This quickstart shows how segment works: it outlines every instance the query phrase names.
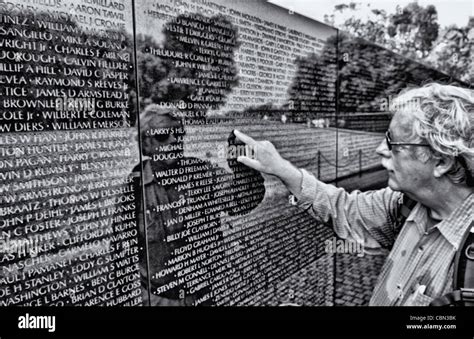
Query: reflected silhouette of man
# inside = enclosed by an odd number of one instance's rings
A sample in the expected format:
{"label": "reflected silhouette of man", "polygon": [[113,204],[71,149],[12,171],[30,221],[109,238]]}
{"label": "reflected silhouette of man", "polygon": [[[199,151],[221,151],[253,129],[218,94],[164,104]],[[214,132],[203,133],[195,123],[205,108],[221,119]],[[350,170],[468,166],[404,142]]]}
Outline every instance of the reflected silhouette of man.
{"label": "reflected silhouette of man", "polygon": [[[143,289],[148,290],[143,292],[144,302],[153,306],[165,305],[174,306],[197,305],[213,305],[212,286],[216,270],[220,266],[219,259],[225,257],[220,219],[222,215],[244,215],[259,205],[265,194],[264,181],[260,173],[237,162],[236,157],[227,159],[232,174],[214,164],[197,158],[184,156],[183,142],[185,130],[177,111],[162,108],[157,105],[149,105],[140,116],[140,128],[143,156],[142,168],[143,188],[146,203],[139,202],[137,207],[140,229],[140,238],[149,255],[143,255],[141,269]],[[134,169],[135,178],[139,178],[139,166]],[[233,147],[232,138],[229,138],[229,147]],[[136,190],[142,189],[137,181]]]}

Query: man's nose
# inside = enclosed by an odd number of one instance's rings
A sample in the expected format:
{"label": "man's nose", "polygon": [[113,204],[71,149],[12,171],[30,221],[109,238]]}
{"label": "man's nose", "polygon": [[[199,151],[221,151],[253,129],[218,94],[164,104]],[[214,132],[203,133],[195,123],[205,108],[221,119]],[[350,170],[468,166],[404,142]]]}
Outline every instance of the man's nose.
{"label": "man's nose", "polygon": [[390,150],[389,150],[385,139],[383,139],[376,149],[376,153],[381,156],[384,157],[390,157],[391,153]]}

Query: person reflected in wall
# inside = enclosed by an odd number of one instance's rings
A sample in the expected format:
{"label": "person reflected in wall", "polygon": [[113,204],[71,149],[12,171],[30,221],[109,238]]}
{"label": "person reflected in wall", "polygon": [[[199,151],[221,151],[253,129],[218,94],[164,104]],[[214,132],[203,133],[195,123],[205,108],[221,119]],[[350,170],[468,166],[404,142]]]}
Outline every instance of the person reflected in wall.
{"label": "person reflected in wall", "polygon": [[[152,104],[140,114],[140,129],[143,158],[142,164],[134,169],[135,185],[138,196],[143,188],[145,201],[140,201],[136,208],[139,218],[140,240],[148,252],[142,256],[141,271],[144,303],[157,306],[213,305],[214,301],[212,294],[212,283],[215,275],[210,267],[211,262],[219,264],[219,257],[224,257],[224,240],[221,228],[221,215],[244,215],[256,208],[263,199],[265,193],[264,180],[260,173],[237,162],[233,150],[237,147],[233,133],[229,138],[227,148],[227,161],[232,173],[210,162],[184,155],[184,144],[185,130],[179,112]],[[195,277],[193,286],[187,279],[186,275]],[[140,171],[142,167],[143,185],[140,185]]]}

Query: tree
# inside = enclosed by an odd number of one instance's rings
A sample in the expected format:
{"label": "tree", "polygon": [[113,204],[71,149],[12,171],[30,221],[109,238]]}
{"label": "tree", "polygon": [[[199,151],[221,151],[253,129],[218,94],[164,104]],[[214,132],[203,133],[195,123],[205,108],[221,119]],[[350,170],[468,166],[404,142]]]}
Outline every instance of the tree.
{"label": "tree", "polygon": [[437,22],[437,10],[432,4],[422,8],[418,3],[414,2],[409,4],[403,9],[398,9],[396,13],[389,16],[390,22],[387,30],[388,34],[391,38],[390,43],[395,51],[408,56],[417,56],[422,59],[428,55],[434,43],[438,37],[439,24]]}
{"label": "tree", "polygon": [[336,91],[337,61],[336,52],[337,36],[331,36],[326,41],[321,54],[311,54],[303,58],[297,58],[295,62],[296,72],[291,85],[288,90],[288,102],[284,107],[291,122],[304,122],[319,118],[331,118],[335,116],[336,106]]}
{"label": "tree", "polygon": [[361,8],[353,3],[346,5],[336,5],[334,9],[335,15],[344,13],[346,11],[351,11],[353,15],[343,21],[338,27],[356,37],[363,38],[372,42],[379,44],[405,56],[423,58],[427,56],[438,36],[439,26],[437,22],[437,12],[435,7],[431,5],[423,7],[414,1],[403,8],[397,6],[397,12],[389,14],[384,10],[372,9],[369,17],[365,19],[354,15]]}
{"label": "tree", "polygon": [[[342,24],[338,25],[340,29],[350,34],[355,37],[362,38],[381,45],[388,45],[387,23],[389,19],[387,13],[383,10],[374,9],[371,12],[370,16],[367,20],[353,15],[346,19]],[[352,12],[357,12],[360,8],[356,3],[351,3],[348,5],[335,5],[335,13],[339,12],[341,14],[348,10]],[[336,23],[335,14],[332,19],[332,24]]]}
{"label": "tree", "polygon": [[474,47],[472,43],[474,36],[474,19],[470,18],[468,25],[460,28],[454,25],[442,31],[437,22],[437,9],[431,5],[424,7],[415,2],[402,7],[398,6],[396,13],[390,13],[377,9],[372,9],[369,17],[363,18],[359,15],[360,5],[355,3],[336,5],[334,9],[334,15],[326,16],[326,22],[337,26],[342,30],[357,38],[361,38],[377,44],[397,53],[413,59],[463,81],[472,82],[474,77],[474,64],[471,57]]}
{"label": "tree", "polygon": [[436,68],[457,78],[470,83],[474,83],[474,63],[471,56],[474,54],[474,45],[472,42],[474,39],[474,17],[471,17],[467,25],[464,27],[459,28],[455,25],[449,26],[440,38],[429,57],[429,60],[433,63]]}
{"label": "tree", "polygon": [[[208,111],[221,107],[225,102],[227,96],[238,83],[238,72],[234,57],[234,53],[239,46],[237,29],[228,19],[221,15],[207,18],[200,14],[181,14],[164,25],[163,32],[165,36],[164,42],[160,46],[151,36],[139,36],[137,59],[139,72],[140,102],[142,107],[150,103],[176,105],[181,111],[186,119],[197,121],[205,120]],[[188,37],[182,33],[183,30],[193,26],[200,27],[192,32],[197,36],[203,36],[200,38]]]}

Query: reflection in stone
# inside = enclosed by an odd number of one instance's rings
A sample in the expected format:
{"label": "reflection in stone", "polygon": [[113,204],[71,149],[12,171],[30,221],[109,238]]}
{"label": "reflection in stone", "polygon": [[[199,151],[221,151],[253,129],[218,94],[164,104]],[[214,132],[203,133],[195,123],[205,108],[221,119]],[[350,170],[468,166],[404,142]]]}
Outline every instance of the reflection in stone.
{"label": "reflection in stone", "polygon": [[[212,4],[189,5],[185,14],[161,1],[144,4],[138,14],[138,75],[140,91],[140,105],[143,109],[154,102],[157,117],[167,111],[176,118],[157,119],[156,128],[142,137],[142,153],[149,157],[143,163],[146,201],[156,201],[145,205],[148,225],[143,230],[143,244],[148,236],[149,284],[146,280],[146,265],[142,263],[145,288],[151,286],[151,305],[183,305],[190,304],[243,305],[273,303],[272,293],[281,282],[322,255],[312,243],[315,237],[325,238],[328,232],[285,205],[284,190],[267,181],[265,200],[256,208],[264,193],[256,187],[264,184],[262,179],[255,181],[256,175],[235,161],[235,156],[245,151],[229,133],[234,128],[252,129],[255,136],[272,135],[270,139],[296,157],[312,158],[309,150],[317,139],[305,125],[294,123],[321,116],[314,109],[335,112],[334,100],[335,58],[325,80],[322,74],[321,79],[329,88],[305,109],[290,107],[288,87],[297,73],[304,77],[303,61],[297,68],[296,59],[306,60],[319,55],[325,48],[325,39],[335,31],[317,24],[310,30],[298,20],[285,26],[284,20],[275,19],[270,12],[286,17],[288,13],[264,3],[265,10],[257,15],[248,9],[243,2],[231,3],[219,0],[219,10],[209,8]],[[311,101],[308,90],[295,90],[292,97],[296,101]],[[210,243],[199,244],[200,239],[190,232],[206,232],[208,227],[211,231],[202,238]],[[207,248],[209,255],[193,250],[193,246]],[[183,127],[186,131],[185,144],[180,146]],[[330,148],[332,132],[323,138]],[[313,298],[323,303],[324,293]],[[325,285],[328,276],[317,277]],[[159,167],[149,175],[146,168]],[[206,220],[206,213],[211,213],[213,220]],[[213,212],[207,205],[217,205]],[[154,180],[155,184],[147,186],[147,182]],[[219,228],[212,239],[215,226]],[[152,166],[151,161],[162,163]],[[213,224],[218,219],[220,227]],[[156,139],[147,139],[152,134]]]}
{"label": "reflection in stone", "polygon": [[[0,3],[0,194],[0,305],[62,306],[67,305],[137,305],[142,304],[138,262],[138,233],[135,215],[135,198],[128,176],[134,162],[135,145],[130,142],[130,122],[135,120],[135,109],[130,105],[134,90],[133,43],[123,19],[125,12],[131,12],[130,5],[118,0],[118,9],[106,11],[116,13],[115,20],[105,16],[95,19],[84,14],[81,21],[62,3],[53,9],[40,2],[12,1]],[[98,29],[101,22],[115,23],[116,29]]]}
{"label": "reflection in stone", "polygon": [[[213,290],[216,274],[223,269],[232,269],[225,257],[226,248],[223,242],[220,218],[224,215],[241,215],[249,212],[261,202],[265,193],[262,176],[257,172],[237,163],[235,157],[228,159],[232,174],[210,162],[193,157],[185,157],[183,151],[184,125],[176,112],[151,105],[140,114],[140,128],[143,154],[146,158],[143,163],[143,184],[145,195],[145,202],[139,206],[142,243],[146,240],[151,296],[150,305],[212,305],[214,299]],[[148,288],[146,262],[142,261],[142,274],[144,289]],[[229,147],[235,147],[235,141],[230,139]],[[144,297],[148,296],[145,290]]]}
{"label": "reflection in stone", "polygon": [[220,108],[225,102],[227,96],[238,82],[238,73],[233,54],[239,45],[237,31],[230,21],[221,15],[206,17],[197,13],[180,15],[165,24],[163,28],[164,40],[163,45],[158,45],[151,36],[143,35],[139,36],[140,50],[138,54],[139,76],[139,81],[142,107],[154,103],[164,106],[179,108],[181,116],[185,118],[185,124],[197,124],[205,122],[207,111]]}

